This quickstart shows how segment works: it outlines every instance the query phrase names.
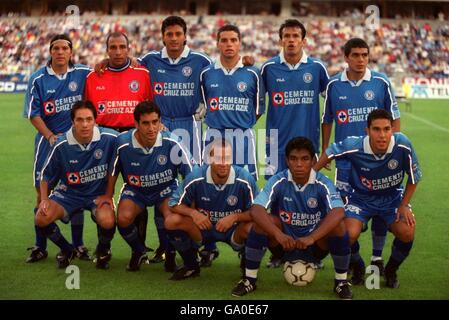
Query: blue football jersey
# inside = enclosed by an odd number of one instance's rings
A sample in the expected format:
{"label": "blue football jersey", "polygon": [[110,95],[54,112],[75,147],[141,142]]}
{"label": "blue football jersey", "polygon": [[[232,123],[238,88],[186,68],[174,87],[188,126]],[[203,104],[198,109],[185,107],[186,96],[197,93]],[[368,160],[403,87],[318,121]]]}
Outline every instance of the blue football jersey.
{"label": "blue football jersey", "polygon": [[160,107],[162,116],[172,118],[191,117],[196,111],[201,101],[200,85],[199,76],[202,69],[212,63],[207,55],[190,50],[186,45],[180,57],[175,61],[169,58],[165,48],[160,51],[153,51],[138,59],[150,72],[153,90],[154,102]]}
{"label": "blue football jersey", "polygon": [[335,141],[340,141],[349,136],[360,136],[365,135],[365,130],[369,113],[375,109],[384,109],[392,115],[393,119],[398,119],[400,114],[393,90],[389,81],[385,75],[367,69],[363,78],[356,83],[348,79],[345,71],[332,77],[326,88],[325,107],[322,119],[322,123],[331,123],[335,120],[336,124],[335,131]]}
{"label": "blue football jersey", "polygon": [[319,153],[320,129],[320,114],[319,97],[320,93],[324,91],[329,80],[328,74],[324,65],[320,60],[309,57],[304,53],[300,62],[296,65],[292,66],[286,62],[281,51],[280,55],[274,57],[264,63],[261,69],[261,73],[268,96],[269,101],[266,125],[267,133],[267,140],[270,136],[270,129],[278,129],[278,154],[284,154],[288,141],[297,136],[303,136],[308,138],[313,142],[316,152]]}
{"label": "blue football jersey", "polygon": [[117,149],[111,167],[111,175],[117,175],[121,172],[125,184],[135,191],[146,195],[150,195],[155,193],[159,193],[174,183],[180,173],[184,177],[191,172],[195,163],[186,147],[179,142],[179,137],[175,136],[167,131],[159,132],[155,145],[151,148],[146,148],[140,145],[135,136],[136,129],[132,129],[119,135],[117,141]]}
{"label": "blue football jersey", "polygon": [[241,213],[249,209],[258,193],[258,189],[255,180],[247,170],[237,166],[231,166],[231,171],[226,183],[222,185],[215,184],[211,175],[211,169],[209,165],[205,165],[195,168],[180,185],[170,199],[169,204],[171,207],[182,204],[189,206],[194,204],[196,209],[208,216],[211,222],[215,224],[221,219],[233,213]]}
{"label": "blue football jersey", "polygon": [[304,185],[299,185],[295,183],[289,170],[286,169],[271,177],[263,189],[255,199],[254,204],[261,205],[266,209],[270,209],[272,214],[276,214],[280,217],[283,227],[283,231],[295,238],[306,236],[315,230],[322,219],[324,219],[328,212],[335,208],[343,208],[344,205],[332,182],[325,176],[312,170],[310,174],[308,182]]}
{"label": "blue football jersey", "polygon": [[41,117],[45,124],[54,134],[63,133],[69,130],[71,126],[70,112],[74,103],[82,99],[84,91],[86,77],[91,70],[89,67],[77,64],[68,69],[67,73],[61,76],[55,74],[50,66],[45,66],[33,73],[29,81],[24,104],[24,117],[30,119],[37,116]]}
{"label": "blue football jersey", "polygon": [[355,194],[371,196],[400,196],[402,191],[401,186],[406,172],[409,177],[408,183],[417,184],[421,179],[422,175],[418,160],[411,143],[407,137],[401,133],[394,133],[391,138],[390,144],[386,153],[382,155],[377,155],[373,153],[370,145],[368,136],[354,137],[349,137],[337,143],[332,144],[326,151],[327,156],[331,159],[336,158],[344,158],[351,162],[352,168],[349,179],[349,182],[354,189]]}
{"label": "blue football jersey", "polygon": [[59,137],[48,157],[42,171],[42,180],[50,181],[57,177],[60,183],[58,189],[71,193],[76,196],[97,196],[106,193],[108,167],[116,149],[116,143],[118,132],[110,129],[98,127],[94,127],[94,132],[92,140],[88,145],[81,145],[75,138],[71,129]]}
{"label": "blue football jersey", "polygon": [[201,86],[204,103],[207,109],[205,120],[208,127],[215,129],[245,129],[252,128],[256,122],[256,116],[263,114],[265,110],[265,90],[258,69],[254,67],[245,67],[241,60],[232,70],[228,71],[222,66],[220,60],[217,60],[214,65],[205,68],[200,75]]}

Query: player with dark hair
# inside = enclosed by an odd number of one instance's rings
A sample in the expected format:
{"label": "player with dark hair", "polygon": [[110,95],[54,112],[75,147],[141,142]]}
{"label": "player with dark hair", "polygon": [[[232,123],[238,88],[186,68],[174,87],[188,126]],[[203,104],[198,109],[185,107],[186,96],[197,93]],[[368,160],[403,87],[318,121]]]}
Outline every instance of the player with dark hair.
{"label": "player with dark hair", "polygon": [[[326,88],[325,107],[322,119],[322,150],[326,150],[329,144],[333,123],[335,121],[335,142],[341,141],[350,136],[361,136],[365,134],[366,122],[369,113],[375,109],[383,109],[390,113],[393,119],[392,126],[393,131],[400,131],[400,113],[391,84],[385,75],[371,70],[367,67],[369,60],[369,47],[363,39],[357,38],[351,38],[344,46],[344,56],[349,68],[332,77]],[[382,257],[382,251],[386,240],[387,228],[383,220],[376,216],[372,220],[372,230],[373,252],[370,264],[378,266],[382,275],[384,268]],[[344,159],[336,159],[336,172],[335,183],[342,197],[346,198],[350,195],[352,188],[349,183],[349,178],[351,170],[350,162]],[[352,284],[362,284],[365,271],[365,266],[362,258],[358,255],[351,256]],[[358,252],[359,244],[355,241],[353,251]]]}
{"label": "player with dark hair", "polygon": [[[122,236],[132,249],[132,256],[127,267],[128,271],[136,271],[140,269],[140,265],[148,260],[143,242],[138,235],[135,219],[147,206],[155,206],[166,219],[170,213],[168,205],[168,198],[177,187],[177,178],[179,173],[184,177],[191,172],[195,163],[186,147],[179,142],[179,138],[167,131],[161,131],[161,111],[155,102],[140,102],[134,110],[135,128],[119,135],[117,143],[117,148],[105,198],[112,199],[119,172],[125,181],[120,196],[117,213],[118,229]],[[176,266],[173,258],[173,265],[166,260],[165,271],[170,272],[175,271]]]}
{"label": "player with dark hair", "polygon": [[[183,258],[184,266],[176,271],[170,279],[175,280],[181,280],[199,275],[200,271],[199,264],[196,258],[198,249],[204,243],[220,241],[229,244],[233,250],[237,251],[244,255],[244,244],[251,225],[249,210],[258,191],[256,183],[254,179],[247,170],[232,164],[232,147],[226,140],[217,139],[212,142],[206,164],[190,173],[174,193],[169,202],[171,208],[174,213],[165,222],[171,242]],[[240,267],[244,270],[242,263]]]}
{"label": "player with dark hair", "polygon": [[[410,202],[418,183],[421,179],[422,175],[418,161],[411,143],[407,137],[401,133],[393,133],[393,117],[389,112],[383,109],[375,109],[368,115],[366,131],[367,135],[359,137],[349,137],[337,143],[332,144],[320,158],[314,168],[318,170],[334,159],[343,158],[350,162],[351,166],[349,181],[354,190],[350,195],[346,210],[345,224],[352,244],[357,240],[362,228],[372,217],[376,216],[383,220],[395,237],[390,258],[385,268],[386,287],[398,288],[397,271],[399,267],[409,254],[413,243],[416,222],[410,206]],[[405,174],[409,176],[405,189],[401,187]],[[357,255],[358,251],[351,253]]]}
{"label": "player with dark hair", "polygon": [[[299,136],[307,137],[311,140],[318,155],[319,152],[320,128],[320,105],[319,94],[324,91],[329,79],[327,71],[323,63],[319,60],[308,56],[303,49],[306,44],[306,30],[303,24],[295,19],[288,19],[279,28],[279,41],[282,48],[280,53],[263,64],[261,74],[268,97],[268,108],[266,124],[266,165],[265,176],[267,180],[276,173],[286,169],[285,156],[284,152],[287,142],[293,138]],[[279,267],[282,249],[278,247],[270,249],[272,255],[266,267]]]}
{"label": "player with dark hair", "polygon": [[[115,230],[115,219],[113,202],[100,196],[105,193],[108,167],[114,152],[117,132],[109,129],[100,128],[95,125],[96,111],[91,101],[77,101],[71,110],[72,128],[58,138],[48,157],[42,170],[40,185],[41,200],[36,215],[36,224],[41,232],[58,246],[61,250],[56,257],[58,268],[66,268],[76,255],[75,247],[68,242],[61,233],[55,221],[60,220],[66,224],[72,215],[80,210],[90,210],[93,218],[97,224],[98,236],[98,244],[96,249],[97,261],[97,268],[107,269],[111,257],[110,246]],[[59,182],[49,197],[49,186],[51,181]]]}
{"label": "player with dark hair", "polygon": [[[70,111],[74,103],[81,100],[83,95],[86,77],[90,70],[87,66],[72,63],[72,42],[66,34],[58,34],[51,39],[49,47],[50,59],[47,64],[32,74],[29,82],[24,104],[24,116],[28,118],[37,131],[35,138],[33,173],[34,186],[36,190],[37,197],[34,215],[41,200],[41,196],[39,188],[43,165],[52,147],[60,136],[70,129],[71,125],[70,116]],[[78,258],[85,260],[90,260],[87,248],[83,245],[83,229],[84,217],[82,212],[76,212],[71,215],[72,242],[76,249]],[[35,224],[36,241],[34,247],[30,248],[31,253],[25,262],[32,263],[47,258],[47,239],[39,230]],[[49,179],[49,192],[55,185],[55,181]]]}
{"label": "player with dark hair", "polygon": [[[353,295],[347,277],[350,255],[349,238],[343,222],[344,214],[344,205],[332,182],[322,174],[315,172],[312,168],[316,162],[314,145],[309,139],[302,137],[296,137],[288,142],[285,152],[288,169],[282,171],[270,178],[267,184],[257,197],[250,211],[253,221],[253,225],[246,242],[245,275],[231,292],[233,296],[242,296],[256,289],[257,274],[260,264],[269,242],[281,245],[284,251],[282,262],[301,260],[314,263],[318,263],[330,252],[334,262],[335,274],[334,291],[340,299],[352,299]],[[271,214],[266,213],[271,209]]]}

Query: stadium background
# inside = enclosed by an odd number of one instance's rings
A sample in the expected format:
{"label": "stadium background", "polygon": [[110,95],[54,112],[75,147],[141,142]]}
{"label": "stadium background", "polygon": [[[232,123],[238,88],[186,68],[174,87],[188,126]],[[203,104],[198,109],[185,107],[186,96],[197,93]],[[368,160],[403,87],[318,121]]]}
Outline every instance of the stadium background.
{"label": "stadium background", "polygon": [[[403,132],[410,137],[417,151],[425,175],[412,202],[418,223],[415,247],[400,273],[401,287],[397,290],[368,290],[363,287],[354,287],[355,299],[449,299],[449,236],[448,201],[449,179],[445,166],[449,158],[449,50],[449,1],[248,1],[172,1],[168,3],[161,1],[106,0],[100,1],[0,1],[0,99],[1,113],[0,130],[1,140],[0,169],[0,298],[7,299],[231,299],[230,291],[239,277],[237,256],[226,246],[220,245],[221,255],[211,268],[203,270],[200,278],[179,283],[167,281],[169,275],[163,272],[162,265],[143,266],[142,271],[133,275],[123,270],[129,258],[129,249],[117,232],[113,242],[113,258],[110,271],[104,272],[95,270],[94,264],[76,261],[81,271],[81,290],[66,290],[65,285],[67,274],[55,268],[56,247],[49,243],[49,257],[43,263],[25,265],[26,249],[34,241],[31,213],[35,197],[31,178],[33,141],[35,129],[21,116],[24,96],[20,92],[32,72],[48,58],[48,42],[51,36],[62,31],[69,33],[74,42],[75,61],[92,65],[104,57],[106,34],[111,31],[125,31],[129,36],[134,56],[161,48],[160,23],[167,14],[181,14],[187,20],[189,29],[188,46],[216,57],[214,32],[227,21],[239,25],[243,35],[243,52],[255,56],[257,65],[277,53],[278,27],[285,17],[294,16],[306,23],[308,43],[305,50],[309,55],[322,58],[332,75],[344,67],[341,47],[350,37],[359,36],[365,38],[371,46],[371,68],[388,74],[393,80],[395,91],[412,104],[400,103]],[[327,257],[324,268],[311,286],[300,290],[290,287],[283,281],[280,269],[272,270],[262,267],[259,290],[244,299],[334,299],[331,291],[333,272],[331,260]],[[372,3],[380,7],[380,29],[368,30],[366,7]],[[97,240],[95,228],[86,213],[85,242],[92,251]],[[75,29],[64,14],[68,4],[78,5],[81,15]],[[371,239],[367,233],[362,238],[362,252],[365,259],[370,257]],[[156,247],[155,229],[150,222],[150,246]],[[384,260],[390,255],[391,234],[384,251]],[[256,128],[264,128],[266,122],[262,117]],[[63,232],[69,236],[69,230],[64,225]],[[333,179],[333,172],[325,172]]]}

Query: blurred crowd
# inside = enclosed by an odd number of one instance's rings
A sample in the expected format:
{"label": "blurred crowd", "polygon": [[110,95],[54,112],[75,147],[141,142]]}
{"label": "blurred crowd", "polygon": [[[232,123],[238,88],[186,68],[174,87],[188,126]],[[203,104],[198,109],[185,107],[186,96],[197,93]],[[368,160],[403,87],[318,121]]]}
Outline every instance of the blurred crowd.
{"label": "blurred crowd", "polygon": [[[371,46],[371,68],[392,76],[397,72],[413,76],[421,76],[437,78],[449,78],[449,28],[448,24],[431,25],[427,23],[409,22],[402,20],[391,22],[382,22],[378,29],[372,30],[351,19],[316,18],[304,20],[307,30],[307,43],[305,49],[307,54],[319,58],[326,63],[330,74],[334,74],[342,70],[345,65],[341,48],[350,37],[363,37]],[[27,18],[0,20],[0,73],[5,74],[21,73],[29,75],[49,59],[48,47],[50,38],[55,34],[64,32],[68,33],[73,42],[74,61],[92,66],[105,57],[105,39],[108,33],[115,31],[125,32],[129,37],[133,56],[140,56],[152,50],[159,50],[163,47],[160,29],[161,21],[166,17],[141,16],[101,17],[93,15],[89,17],[83,16],[75,29],[73,22],[61,17],[35,19]],[[239,26],[243,36],[243,53],[254,56],[258,65],[279,52],[278,39],[278,29],[283,20],[252,16],[228,17],[216,16],[192,17],[186,17],[188,24],[188,44],[192,49],[204,52],[216,59],[217,55],[215,33],[219,27],[226,23],[235,23]]]}

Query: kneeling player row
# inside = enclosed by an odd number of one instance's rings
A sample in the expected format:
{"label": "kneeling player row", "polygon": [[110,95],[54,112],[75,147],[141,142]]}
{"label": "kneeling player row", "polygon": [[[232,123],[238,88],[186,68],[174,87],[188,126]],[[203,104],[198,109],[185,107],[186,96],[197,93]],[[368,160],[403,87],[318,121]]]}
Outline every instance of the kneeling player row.
{"label": "kneeling player row", "polygon": [[[413,239],[415,220],[408,205],[421,175],[418,163],[409,140],[400,133],[392,134],[392,117],[383,110],[373,110],[368,119],[368,136],[347,139],[328,148],[316,164],[314,146],[307,138],[297,137],[288,142],[285,152],[288,168],[272,177],[259,194],[254,178],[245,169],[232,165],[233,149],[226,140],[214,140],[209,150],[207,164],[200,167],[194,165],[188,153],[176,137],[161,130],[159,108],[152,102],[143,102],[136,107],[134,114],[136,128],[120,135],[113,131],[95,126],[95,108],[87,101],[81,101],[72,108],[72,128],[58,140],[48,158],[42,173],[41,200],[35,222],[40,230],[62,250],[56,258],[60,267],[69,265],[74,256],[74,248],[60,233],[56,220],[67,220],[69,216],[80,209],[91,210],[98,227],[98,243],[96,251],[96,266],[105,270],[111,257],[111,242],[117,225],[119,232],[132,249],[132,256],[126,270],[135,271],[147,260],[145,247],[138,235],[134,219],[146,206],[155,206],[167,230],[166,271],[174,272],[170,280],[180,280],[200,275],[197,253],[200,246],[217,241],[227,242],[241,257],[242,279],[232,291],[233,295],[240,296],[255,290],[259,266],[267,246],[276,247],[283,252],[283,261],[301,260],[318,263],[330,252],[334,262],[335,278],[333,289],[341,299],[352,299],[352,294],[347,275],[351,255],[350,244],[356,241],[364,224],[373,216],[378,216],[386,222],[395,236],[391,256],[386,268],[387,287],[398,287],[396,271],[411,249]],[[345,157],[352,165],[350,183],[354,190],[349,199],[346,209],[332,182],[318,171],[331,159]],[[125,182],[115,216],[113,198],[116,181],[120,172]],[[398,189],[404,179],[394,179],[390,177],[404,177],[404,172],[410,176],[403,195]],[[181,255],[184,264],[176,269],[175,251]],[[49,197],[49,182],[55,182],[55,176],[59,183]],[[185,178],[178,188],[176,179],[179,173]],[[374,188],[374,181],[382,183]]]}

